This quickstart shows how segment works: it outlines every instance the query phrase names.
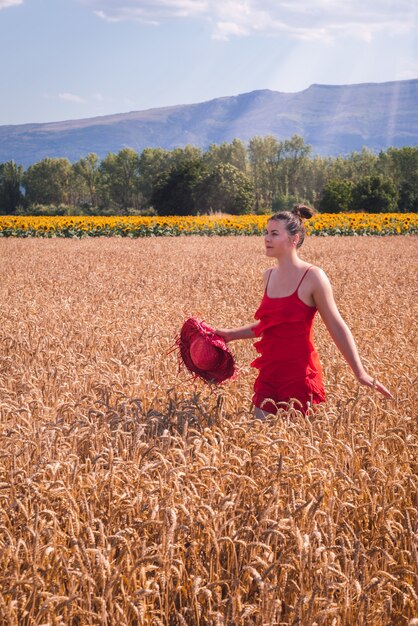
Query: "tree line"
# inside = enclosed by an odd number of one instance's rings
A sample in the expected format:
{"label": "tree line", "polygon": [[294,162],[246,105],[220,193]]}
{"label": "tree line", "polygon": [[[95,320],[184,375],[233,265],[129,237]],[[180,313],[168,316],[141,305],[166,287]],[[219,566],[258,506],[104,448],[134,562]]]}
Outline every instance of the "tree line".
{"label": "tree line", "polygon": [[109,153],[102,161],[94,152],[72,164],[67,158],[46,158],[25,169],[13,161],[0,164],[0,214],[49,214],[192,215],[219,212],[232,214],[263,213],[290,208],[297,202],[306,202],[322,212],[358,211],[373,212],[418,212],[418,147],[391,148],[376,154],[367,149],[342,157],[313,156],[309,145],[297,134],[291,138],[281,141],[272,136],[255,136],[247,144],[236,138],[231,143],[215,144],[204,150],[191,146],[169,150],[159,148],[146,148],[140,153],[130,148],[125,148],[116,153]]}

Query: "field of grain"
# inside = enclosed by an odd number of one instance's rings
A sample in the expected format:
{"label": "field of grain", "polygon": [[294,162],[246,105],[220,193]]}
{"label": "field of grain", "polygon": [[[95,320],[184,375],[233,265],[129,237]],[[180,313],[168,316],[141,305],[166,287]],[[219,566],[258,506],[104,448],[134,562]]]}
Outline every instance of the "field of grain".
{"label": "field of grain", "polygon": [[368,370],[392,390],[395,400],[387,400],[358,385],[318,319],[315,332],[329,401],[315,416],[303,416],[294,410],[259,423],[251,417],[251,395],[255,372],[248,366],[255,354],[251,341],[230,344],[240,369],[237,379],[213,389],[179,370],[174,340],[185,317],[195,315],[216,326],[228,327],[251,322],[262,294],[262,270],[269,266],[260,237],[113,239],[0,239],[1,282],[0,374],[0,623],[10,626],[106,625],[171,626],[384,626],[413,624],[418,617],[417,494],[417,238],[401,237],[308,238],[301,256],[325,269],[331,279],[339,308],[352,330]]}

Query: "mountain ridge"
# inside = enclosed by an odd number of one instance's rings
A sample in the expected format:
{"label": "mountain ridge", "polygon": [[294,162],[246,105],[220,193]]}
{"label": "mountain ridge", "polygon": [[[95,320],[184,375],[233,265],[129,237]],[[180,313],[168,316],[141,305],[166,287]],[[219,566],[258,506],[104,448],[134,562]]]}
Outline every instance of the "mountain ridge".
{"label": "mountain ridge", "polygon": [[301,91],[291,93],[262,89],[232,96],[224,96],[199,103],[174,105],[73,120],[0,126],[0,162],[14,160],[25,167],[46,157],[66,157],[73,161],[85,156],[90,152],[96,152],[100,158],[129,146],[140,152],[147,147],[161,147],[169,150],[189,144],[206,150],[210,144],[228,142],[236,138],[245,142],[257,135],[272,135],[283,141],[298,133],[311,146],[313,154],[325,156],[342,156],[366,147],[374,151],[384,150],[391,146],[418,145],[418,78],[409,80],[341,85],[313,84]]}

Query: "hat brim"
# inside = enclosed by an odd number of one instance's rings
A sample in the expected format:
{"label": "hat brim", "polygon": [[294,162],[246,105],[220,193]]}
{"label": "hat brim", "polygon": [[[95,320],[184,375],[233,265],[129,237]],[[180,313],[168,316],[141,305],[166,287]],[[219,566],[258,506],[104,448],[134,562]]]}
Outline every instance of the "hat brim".
{"label": "hat brim", "polygon": [[[201,320],[194,318],[189,318],[183,323],[177,343],[182,362],[189,372],[208,383],[219,384],[233,377],[236,372],[235,364],[233,356],[229,350],[224,339],[215,333],[214,329]],[[211,346],[217,350],[218,354],[216,369],[206,370],[197,367],[190,354],[190,348],[193,341],[197,336],[202,337]]]}

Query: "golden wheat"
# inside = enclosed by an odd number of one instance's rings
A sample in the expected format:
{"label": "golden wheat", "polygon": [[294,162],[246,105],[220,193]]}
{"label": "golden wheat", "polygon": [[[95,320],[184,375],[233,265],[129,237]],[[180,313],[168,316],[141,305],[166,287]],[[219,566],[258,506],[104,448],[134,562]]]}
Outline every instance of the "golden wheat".
{"label": "golden wheat", "polygon": [[392,402],[359,387],[319,320],[316,326],[316,343],[321,357],[329,400],[315,415],[303,416],[294,408],[264,422],[253,420],[250,407],[254,374],[249,365],[255,353],[250,341],[231,345],[241,370],[237,379],[213,390],[179,369],[173,341],[187,315],[197,315],[214,325],[227,327],[249,323],[262,295],[261,274],[267,264],[259,237],[191,238],[128,240],[1,240],[0,473],[0,623],[10,625],[260,626],[298,624],[302,626],[408,625],[418,618],[417,494],[416,295],[416,237],[308,239],[303,248],[303,256],[324,268],[332,280],[340,310],[353,331],[367,367],[395,393]]}

